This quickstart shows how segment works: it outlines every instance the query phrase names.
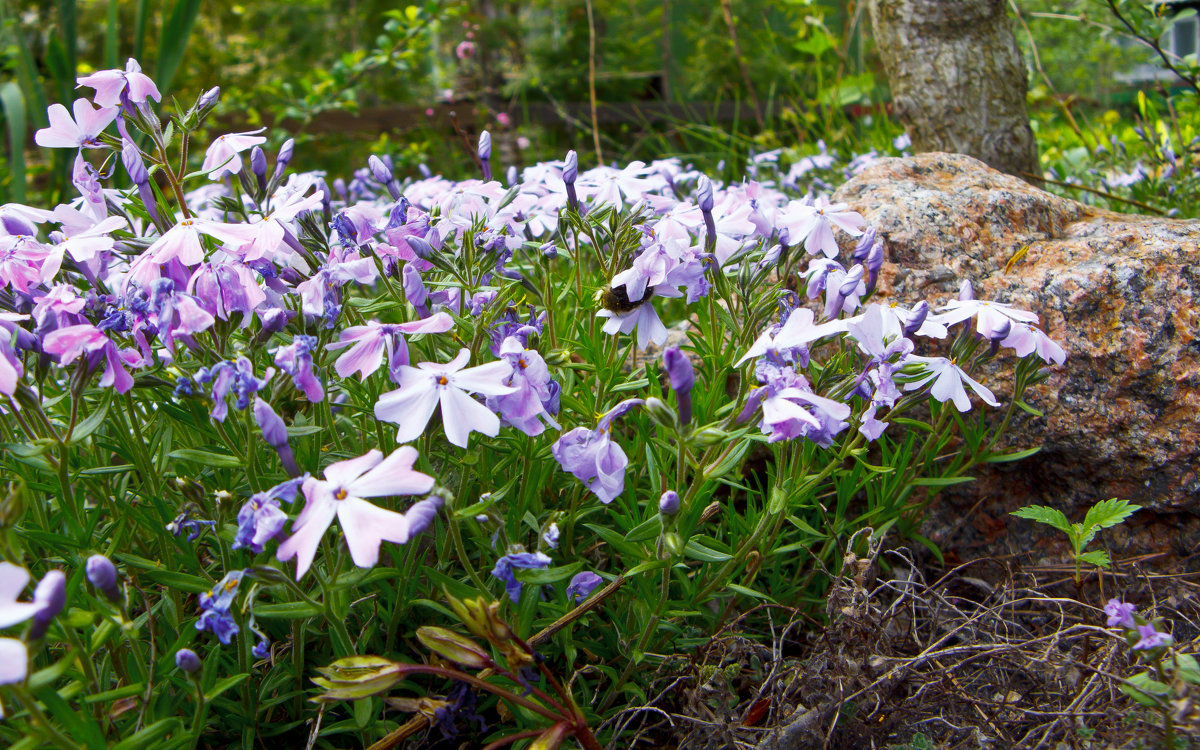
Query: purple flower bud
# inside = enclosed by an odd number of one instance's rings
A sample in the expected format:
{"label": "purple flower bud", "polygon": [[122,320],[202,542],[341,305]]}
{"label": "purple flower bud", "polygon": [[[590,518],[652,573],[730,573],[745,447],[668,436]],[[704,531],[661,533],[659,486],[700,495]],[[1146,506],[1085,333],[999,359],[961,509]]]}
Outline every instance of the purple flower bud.
{"label": "purple flower bud", "polygon": [[418,257],[427,260],[431,258],[435,255],[434,249],[430,242],[424,238],[413,235],[404,238],[409,246]]}
{"label": "purple flower bud", "polygon": [[98,554],[90,556],[85,564],[85,571],[88,581],[111,602],[118,603],[123,599],[116,569],[112,562],[103,555]]}
{"label": "purple flower bud", "polygon": [[690,424],[692,413],[692,404],[690,394],[695,382],[694,370],[691,361],[681,350],[678,346],[666,347],[663,353],[663,363],[668,375],[671,388],[675,393],[679,412],[680,425]]}
{"label": "purple flower bud", "polygon": [[659,503],[659,512],[663,515],[671,516],[678,512],[680,505],[680,499],[676,491],[672,490],[667,490],[661,495]]}
{"label": "purple flower bud", "polygon": [[877,241],[871,247],[868,252],[866,259],[866,267],[868,272],[867,287],[868,293],[874,290],[878,277],[878,275],[882,267],[884,258],[882,242]]}
{"label": "purple flower bud", "polygon": [[517,184],[519,176],[519,173],[515,165],[510,165],[506,171],[506,184],[513,186]]}
{"label": "purple flower bud", "polygon": [[276,171],[277,175],[282,173],[293,157],[294,149],[294,139],[288,138],[281,146],[276,159]]}
{"label": "purple flower bud", "polygon": [[123,141],[121,157],[122,162],[134,184],[139,186],[147,182],[149,178],[148,173],[143,161],[139,150],[133,142],[129,141]]}
{"label": "purple flower bud", "polygon": [[393,173],[381,159],[377,156],[371,155],[368,160],[368,165],[374,178],[383,185],[386,185],[394,179]]}
{"label": "purple flower bud", "polygon": [[961,301],[969,301],[974,299],[973,287],[969,279],[964,279],[959,287],[958,298]]}
{"label": "purple flower bud", "polygon": [[751,391],[743,408],[735,420],[735,424],[743,424],[749,421],[757,412],[763,401],[768,394],[769,388],[761,387]]}
{"label": "purple flower bud", "polygon": [[486,162],[490,159],[492,148],[492,139],[489,131],[485,130],[481,132],[478,141],[478,155],[481,160]]}
{"label": "purple flower bud", "polygon": [[265,153],[261,147],[256,145],[251,149],[250,160],[250,165],[251,171],[259,180],[261,185],[265,186],[266,175],[268,167]]}
{"label": "purple flower bud", "polygon": [[576,181],[578,172],[578,158],[577,154],[573,149],[567,152],[562,173],[562,179],[566,185],[574,185]]}
{"label": "purple flower bud", "polygon": [[541,254],[544,259],[551,260],[557,258],[558,254],[557,245],[553,242],[546,242],[541,247]]}
{"label": "purple flower bud", "polygon": [[863,265],[859,264],[852,267],[846,274],[835,296],[827,299],[828,303],[826,307],[825,314],[828,319],[833,319],[839,315],[847,298],[856,293],[859,285],[862,281],[864,274]]}
{"label": "purple flower bud", "polygon": [[700,175],[697,182],[696,198],[698,206],[702,212],[712,212],[714,205],[713,186],[711,180],[705,175]]}
{"label": "purple flower bud", "polygon": [[588,598],[594,589],[600,585],[604,580],[594,572],[581,572],[573,577],[568,585],[566,593],[569,599],[575,603],[578,603]]}
{"label": "purple flower bud", "polygon": [[[404,292],[407,299],[417,310],[421,317],[426,317],[428,313],[427,306],[429,295],[420,273],[412,263],[406,263],[402,270],[402,283]],[[409,237],[410,243],[413,238]],[[421,314],[424,309],[425,313]]]}
{"label": "purple flower bud", "polygon": [[921,300],[912,310],[909,314],[906,321],[903,332],[906,337],[913,335],[922,327],[929,313],[929,305],[927,301]]}
{"label": "purple flower bud", "polygon": [[35,589],[33,599],[33,603],[37,608],[33,616],[32,623],[29,634],[30,639],[42,638],[53,619],[64,607],[66,600],[66,577],[60,570],[51,570],[44,576]]}
{"label": "purple flower bud", "polygon": [[175,661],[178,668],[188,674],[193,674],[200,670],[202,665],[200,659],[196,653],[190,649],[183,648],[178,650],[175,656]]}
{"label": "purple flower bud", "polygon": [[876,236],[876,229],[872,226],[868,226],[865,231],[858,239],[855,249],[852,254],[853,261],[858,262],[864,262],[867,258],[875,242]]}
{"label": "purple flower bud", "polygon": [[260,397],[256,396],[253,411],[254,418],[261,430],[265,441],[276,450],[285,469],[291,477],[297,477],[302,473],[296,462],[288,441],[286,426],[283,420],[274,410],[271,405]]}
{"label": "purple flower bud", "polygon": [[427,165],[422,162],[418,164],[418,170],[424,179],[428,179],[433,176],[431,171]]}
{"label": "purple flower bud", "polygon": [[214,87],[201,95],[197,102],[196,110],[202,112],[216,105],[220,95],[220,87]]}

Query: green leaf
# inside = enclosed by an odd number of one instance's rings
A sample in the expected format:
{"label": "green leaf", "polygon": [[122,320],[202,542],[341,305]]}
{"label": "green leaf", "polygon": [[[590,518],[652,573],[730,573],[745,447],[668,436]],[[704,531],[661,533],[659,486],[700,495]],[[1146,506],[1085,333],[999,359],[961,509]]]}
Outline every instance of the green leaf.
{"label": "green leaf", "polygon": [[144,691],[145,685],[141,682],[123,686],[115,689],[89,695],[84,698],[84,702],[91,704],[112,701],[127,697],[138,695]]}
{"label": "green leaf", "polygon": [[240,468],[244,465],[241,459],[230,455],[214,453],[195,449],[179,449],[169,453],[169,458],[196,463],[215,468],[228,468],[233,469]]}
{"label": "green leaf", "polygon": [[158,48],[160,52],[155,80],[160,90],[165,93],[169,90],[175,73],[181,62],[193,26],[201,4],[200,0],[177,0],[167,22],[163,27]]}
{"label": "green leaf", "polygon": [[1094,550],[1083,554],[1078,557],[1079,561],[1091,564],[1106,569],[1110,567],[1111,561],[1107,553],[1101,550]]}
{"label": "green leaf", "polygon": [[766,594],[747,587],[732,583],[727,583],[726,588],[742,595],[767,601],[774,602],[774,599]]}
{"label": "green leaf", "polygon": [[249,673],[241,673],[224,678],[219,681],[204,693],[205,700],[210,701],[230,689],[242,683],[249,677]]}
{"label": "green leaf", "polygon": [[0,85],[0,107],[3,111],[8,138],[9,150],[9,158],[8,165],[11,177],[9,199],[13,202],[23,203],[26,198],[26,173],[24,155],[26,132],[25,102],[20,88],[16,82],[10,81]]}
{"label": "green leaf", "polygon": [[1121,691],[1145,707],[1161,707],[1163,699],[1157,696],[1165,696],[1169,691],[1169,687],[1165,684],[1152,679],[1147,671],[1131,677],[1125,684],[1120,685]]}
{"label": "green leaf", "polygon": [[514,569],[513,573],[516,579],[523,583],[538,585],[550,584],[570,577],[582,570],[584,562],[579,561],[568,565],[539,569]]}
{"label": "green leaf", "polygon": [[975,477],[965,476],[957,477],[924,477],[915,479],[910,483],[914,486],[939,487],[951,486],[968,483],[974,481]]}
{"label": "green leaf", "polygon": [[624,541],[633,543],[642,541],[653,538],[658,536],[662,529],[662,519],[661,515],[656,513],[654,516],[630,530],[624,537]]}
{"label": "green leaf", "polygon": [[111,750],[138,750],[142,748],[157,747],[159,742],[168,735],[182,728],[182,724],[178,718],[163,719],[148,726],[135,734],[120,742],[111,746]]}
{"label": "green leaf", "polygon": [[1094,529],[1104,529],[1120,524],[1140,508],[1141,506],[1135,505],[1126,500],[1119,500],[1114,498],[1100,502],[1092,506],[1088,511],[1083,522],[1084,526]]}
{"label": "green leaf", "polygon": [[1200,666],[1194,656],[1187,654],[1177,654],[1174,658],[1175,663],[1174,668],[1174,672],[1177,677],[1193,685],[1200,684]]}
{"label": "green leaf", "polygon": [[105,400],[103,404],[92,412],[89,416],[76,424],[69,438],[69,443],[74,444],[82,441],[95,432],[101,425],[106,417],[110,402],[109,400]]}
{"label": "green leaf", "polygon": [[1016,406],[1031,415],[1039,418],[1044,417],[1044,413],[1040,410],[1028,404],[1022,400],[1018,400],[1014,402]]}
{"label": "green leaf", "polygon": [[1056,509],[1045,506],[1034,505],[1024,507],[1012,512],[1011,515],[1049,525],[1069,535],[1071,534],[1071,524],[1063,513]]}
{"label": "green leaf", "polygon": [[1002,463],[1019,461],[1034,455],[1041,451],[1041,446],[1036,447],[1008,454],[1000,454],[990,456],[984,461],[988,463]]}
{"label": "green leaf", "polygon": [[255,617],[263,619],[303,619],[321,614],[320,610],[307,602],[301,601],[275,604],[256,605],[253,609]]}
{"label": "green leaf", "polygon": [[711,563],[722,562],[732,559],[732,556],[726,553],[715,550],[706,546],[695,540],[689,540],[685,546],[684,551],[684,555],[693,559]]}

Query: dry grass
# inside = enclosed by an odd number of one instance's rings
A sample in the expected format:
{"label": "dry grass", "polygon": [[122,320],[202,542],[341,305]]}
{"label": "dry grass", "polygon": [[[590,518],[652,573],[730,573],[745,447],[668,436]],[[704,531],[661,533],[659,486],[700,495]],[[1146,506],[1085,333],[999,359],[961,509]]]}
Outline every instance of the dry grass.
{"label": "dry grass", "polygon": [[[612,748],[653,748],[790,750],[794,748],[1127,748],[1162,746],[1160,719],[1120,692],[1121,679],[1141,670],[1131,663],[1125,642],[1103,624],[1102,603],[1115,594],[1168,621],[1180,651],[1193,653],[1200,648],[1200,574],[1184,560],[1175,571],[1143,570],[1139,562],[1125,562],[1113,573],[1094,575],[1078,588],[1064,570],[1021,568],[1017,559],[980,559],[943,572],[920,564],[907,551],[873,551],[863,559],[847,555],[844,575],[834,580],[823,629],[801,619],[797,610],[773,604],[753,608],[732,621],[689,660],[665,661],[652,681],[653,697],[644,705],[625,708],[602,728],[616,731]],[[1175,701],[1176,726],[1184,747],[1200,747],[1199,691],[1193,688]]]}

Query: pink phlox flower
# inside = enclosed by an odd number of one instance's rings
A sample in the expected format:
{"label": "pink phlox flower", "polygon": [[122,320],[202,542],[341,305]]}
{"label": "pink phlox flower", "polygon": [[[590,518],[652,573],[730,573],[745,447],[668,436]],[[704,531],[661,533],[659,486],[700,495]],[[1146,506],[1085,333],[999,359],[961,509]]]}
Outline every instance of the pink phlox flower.
{"label": "pink phlox flower", "polygon": [[190,336],[208,329],[215,323],[214,317],[202,307],[197,299],[191,295],[174,291],[174,281],[170,279],[159,279],[151,285],[150,298],[151,307],[156,313],[156,326],[159,336],[168,352],[173,352],[175,337],[179,335]]}
{"label": "pink phlox flower", "polygon": [[847,332],[847,322],[843,320],[834,320],[819,324],[815,323],[815,313],[807,308],[795,308],[789,313],[785,322],[780,326],[774,326],[764,331],[734,366],[740,366],[748,360],[764,357],[768,357],[782,362],[798,362],[803,366],[807,366],[808,358],[807,348],[809,344],[825,337]]}
{"label": "pink phlox flower", "polygon": [[33,307],[32,316],[37,323],[38,329],[48,330],[80,322],[77,318],[86,305],[86,299],[77,295],[75,287],[68,284],[54,284],[46,294],[38,298]]}
{"label": "pink phlox flower", "polygon": [[487,398],[487,406],[494,411],[498,411],[504,420],[527,435],[534,436],[543,433],[547,425],[555,429],[561,429],[551,414],[556,390],[545,361],[536,350],[526,349],[524,344],[516,337],[507,337],[500,347],[500,356],[510,364],[512,371],[504,383],[514,388],[514,392]]}
{"label": "pink phlox flower", "polygon": [[112,250],[114,241],[110,233],[126,225],[125,218],[118,216],[104,218],[88,228],[73,231],[63,228],[59,247],[70,255],[78,263],[86,263],[90,265],[101,255]]}
{"label": "pink phlox flower", "polygon": [[408,352],[404,335],[447,332],[453,328],[453,320],[447,313],[439,312],[425,319],[403,324],[382,324],[377,321],[370,321],[366,325],[349,327],[342,332],[340,340],[326,345],[327,350],[335,350],[346,347],[351,347],[335,361],[334,367],[339,377],[346,378],[355,372],[359,373],[360,380],[364,380],[382,365],[385,350],[388,356],[390,369],[395,370],[402,365],[408,365]]}
{"label": "pink phlox flower", "polygon": [[315,372],[313,354],[320,342],[315,336],[296,335],[291,344],[270,350],[274,357],[274,363],[291,377],[296,388],[305,394],[308,400],[315,403],[322,401],[324,397],[323,385]]}
{"label": "pink phlox flower", "polygon": [[826,143],[822,139],[817,141],[818,153],[804,157],[792,165],[785,178],[785,182],[795,185],[801,177],[813,170],[826,170],[832,167],[836,159],[828,153]]}
{"label": "pink phlox flower", "polygon": [[186,290],[188,294],[195,296],[201,306],[209,313],[223,320],[230,320],[232,314],[239,311],[242,315],[240,327],[245,328],[250,324],[255,310],[266,301],[267,296],[258,283],[254,271],[239,262],[224,263],[201,263],[190,276]]}
{"label": "pink phlox flower", "polygon": [[86,99],[80,98],[73,103],[74,120],[62,104],[56,103],[49,106],[47,112],[50,126],[35,132],[35,144],[47,148],[74,148],[97,147],[101,145],[98,136],[117,116],[119,109],[115,107],[106,107],[96,108]]}
{"label": "pink phlox flower", "polygon": [[105,193],[100,182],[99,175],[95,168],[85,159],[81,150],[77,153],[72,172],[72,183],[80,193],[84,211],[93,221],[97,222],[105,218],[108,212],[105,202]]}
{"label": "pink phlox flower", "polygon": [[[621,311],[602,309],[597,313],[597,317],[608,318],[601,330],[610,335],[636,333],[637,346],[639,350],[646,350],[651,343],[658,345],[665,343],[669,334],[657,313],[651,301],[647,300],[631,310]],[[681,292],[666,285],[662,285],[653,289],[650,297],[678,297],[683,296]]]}
{"label": "pink phlox flower", "polygon": [[36,225],[54,220],[54,212],[15,203],[0,204],[0,236],[7,235],[21,235],[34,236],[38,233]]}
{"label": "pink phlox flower", "polygon": [[144,74],[138,62],[132,58],[128,58],[124,71],[117,69],[100,71],[87,76],[77,78],[77,87],[86,86],[95,89],[96,93],[92,100],[98,105],[104,107],[115,107],[121,104],[123,97],[136,104],[145,103],[149,97],[161,103],[161,95],[154,81]]}
{"label": "pink phlox flower", "polygon": [[792,201],[781,213],[778,220],[780,229],[788,232],[789,243],[795,245],[803,243],[807,252],[814,255],[823,253],[828,259],[837,257],[839,249],[832,230],[834,225],[853,237],[861,236],[865,227],[865,219],[857,212],[851,211],[845,203],[830,204],[824,197],[817,197],[814,205],[807,205],[802,201]]}
{"label": "pink phlox flower", "polygon": [[966,383],[987,404],[994,407],[999,405],[991,391],[968,375],[952,360],[942,357],[926,357],[911,354],[907,361],[924,365],[924,372],[915,380],[905,383],[904,390],[909,391],[920,389],[932,381],[930,394],[940,402],[952,401],[959,412],[965,412],[971,409],[970,399],[964,387]]}
{"label": "pink phlox flower", "polygon": [[142,355],[134,349],[121,350],[101,330],[90,324],[80,324],[58,329],[47,334],[43,340],[43,349],[46,353],[58,356],[60,365],[65,366],[82,354],[88,354],[89,369],[93,369],[103,360],[105,368],[99,384],[103,387],[114,387],[118,393],[125,393],[133,386],[133,378],[124,367],[140,367],[144,362]]}
{"label": "pink phlox flower", "polygon": [[444,430],[450,443],[466,449],[471,431],[495,437],[499,432],[500,419],[483,404],[470,397],[468,393],[495,396],[511,393],[517,389],[504,383],[513,369],[505,359],[465,369],[471,353],[464,347],[451,362],[444,364],[424,362],[415,367],[401,366],[398,373],[399,388],[382,395],[375,406],[375,418],[397,424],[397,442],[404,443],[412,441],[423,433],[432,414],[440,403]]}
{"label": "pink phlox flower", "polygon": [[1036,352],[1046,363],[1064,364],[1067,354],[1063,347],[1054,341],[1040,329],[1029,324],[1014,321],[1011,325],[1009,335],[1001,341],[1001,345],[1012,348],[1018,357],[1024,357]]}
{"label": "pink phlox flower", "polygon": [[1136,628],[1136,622],[1133,615],[1136,611],[1136,606],[1131,603],[1126,603],[1114,598],[1109,600],[1104,608],[1104,612],[1107,616],[1107,626],[1112,627],[1120,626],[1124,628],[1131,629]]}
{"label": "pink phlox flower", "polygon": [[578,479],[605,504],[611,503],[625,488],[624,474],[628,464],[628,458],[619,444],[612,440],[612,422],[631,409],[644,403],[642,399],[630,399],[620,403],[601,418],[595,431],[584,427],[577,427],[562,435],[552,446],[552,454],[563,470],[572,474]]}
{"label": "pink phlox flower", "polygon": [[803,437],[823,447],[831,446],[837,434],[847,427],[851,411],[849,405],[814,394],[806,379],[789,366],[781,366],[766,361],[760,362],[757,373],[768,394],[762,401],[762,419],[760,427],[771,443]]}
{"label": "pink phlox flower", "polygon": [[29,289],[40,284],[46,275],[50,280],[56,275],[62,259],[62,248],[42,244],[30,235],[0,235],[0,284],[11,287],[20,293],[28,293]]}
{"label": "pink phlox flower", "polygon": [[653,186],[653,182],[644,178],[647,173],[645,162],[634,161],[619,170],[612,167],[600,166],[579,175],[577,182],[580,197],[595,205],[609,205],[618,209],[625,208],[625,200],[636,201]]}
{"label": "pink phlox flower", "polygon": [[1131,648],[1134,650],[1149,650],[1157,648],[1170,646],[1173,642],[1173,638],[1169,634],[1158,632],[1153,624],[1149,624],[1143,625],[1137,625],[1136,630],[1141,639]]}
{"label": "pink phlox flower", "polygon": [[243,165],[240,153],[266,142],[266,138],[259,135],[265,128],[252,131],[221,135],[208,148],[201,169],[209,174],[210,179],[218,180],[225,176],[239,173]]}
{"label": "pink phlox flower", "polygon": [[405,515],[373,505],[363,498],[422,494],[434,488],[434,478],[412,469],[418,454],[412,446],[402,446],[385,459],[380,451],[373,449],[361,457],[333,463],[325,469],[323,481],[309,476],[301,487],[306,501],[305,506],[293,524],[291,536],[278,547],[277,557],[281,562],[294,558],[297,562],[296,580],[302,578],[311,565],[322,538],[334,519],[338,520],[353,561],[357,567],[371,567],[377,563],[382,541],[404,544],[409,540],[413,524]]}
{"label": "pink phlox flower", "polygon": [[894,357],[904,357],[913,351],[914,344],[903,335],[903,328],[898,316],[893,313],[893,307],[872,303],[861,316],[844,320],[846,329],[857,343],[861,351],[869,357],[871,362],[875,364],[892,361]]}
{"label": "pink phlox flower", "polygon": [[500,200],[507,192],[500,183],[495,181],[485,182],[473,179],[457,183],[437,198],[434,205],[438,210],[439,221],[465,231],[470,229],[478,221],[490,222]]}
{"label": "pink phlox flower", "polygon": [[654,287],[664,283],[670,273],[679,263],[678,257],[664,245],[656,243],[645,248],[633,262],[632,267],[615,275],[610,282],[612,287],[624,286],[629,301],[643,300],[647,287]]}

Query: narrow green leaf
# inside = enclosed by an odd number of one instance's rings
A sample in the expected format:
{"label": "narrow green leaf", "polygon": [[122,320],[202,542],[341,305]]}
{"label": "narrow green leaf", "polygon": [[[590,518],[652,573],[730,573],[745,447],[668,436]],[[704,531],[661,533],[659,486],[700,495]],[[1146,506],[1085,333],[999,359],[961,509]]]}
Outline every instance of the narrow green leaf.
{"label": "narrow green leaf", "polygon": [[584,562],[579,561],[568,565],[539,569],[515,569],[513,573],[516,579],[524,583],[539,585],[550,584],[570,577],[582,570]]}
{"label": "narrow green leaf", "polygon": [[654,516],[630,530],[624,537],[624,541],[634,543],[657,537],[662,530],[662,519],[661,515],[656,513]]}
{"label": "narrow green leaf", "polygon": [[253,609],[255,617],[262,619],[303,619],[321,614],[320,610],[307,602],[300,601],[284,603],[256,605]]}
{"label": "narrow green leaf", "polygon": [[200,7],[200,0],[177,0],[167,21],[163,26],[159,46],[160,52],[155,80],[160,90],[165,93],[170,89],[173,78],[182,60],[190,34]]}
{"label": "narrow green leaf", "polygon": [[988,457],[984,462],[991,463],[1002,463],[1019,461],[1034,455],[1041,451],[1041,446],[1036,447],[1008,454],[999,454]]}
{"label": "narrow green leaf", "polygon": [[194,449],[180,449],[168,453],[169,457],[179,460],[196,463],[215,468],[227,468],[234,469],[243,467],[242,460],[233,456]]}
{"label": "narrow green leaf", "polygon": [[9,152],[9,161],[8,165],[11,177],[10,201],[22,203],[26,200],[26,170],[24,158],[24,149],[26,134],[26,121],[25,102],[21,90],[15,82],[9,81],[0,86],[0,107],[3,111],[8,138]]}
{"label": "narrow green leaf", "polygon": [[915,479],[910,483],[914,486],[939,487],[952,486],[967,483],[974,481],[974,477],[966,476],[960,476],[958,477],[926,477]]}
{"label": "narrow green leaf", "polygon": [[69,438],[69,442],[72,444],[83,441],[98,429],[107,415],[110,401],[106,399],[100,407],[95,409],[91,414],[76,424]]}
{"label": "narrow green leaf", "polygon": [[716,562],[723,562],[732,559],[732,555],[718,551],[706,546],[695,540],[689,540],[685,546],[684,553],[687,557],[705,562],[715,563]]}
{"label": "narrow green leaf", "polygon": [[210,701],[231,688],[236,686],[242,683],[249,677],[249,673],[242,673],[223,678],[205,692],[205,700]]}
{"label": "narrow green leaf", "polygon": [[116,744],[111,746],[111,750],[139,750],[143,748],[159,747],[158,742],[173,732],[182,729],[182,724],[178,718],[166,718],[151,724],[135,734]]}
{"label": "narrow green leaf", "polygon": [[113,701],[123,698],[141,694],[145,690],[145,685],[141,682],[137,682],[126,686],[86,696],[83,701],[90,704]]}

